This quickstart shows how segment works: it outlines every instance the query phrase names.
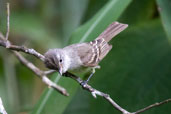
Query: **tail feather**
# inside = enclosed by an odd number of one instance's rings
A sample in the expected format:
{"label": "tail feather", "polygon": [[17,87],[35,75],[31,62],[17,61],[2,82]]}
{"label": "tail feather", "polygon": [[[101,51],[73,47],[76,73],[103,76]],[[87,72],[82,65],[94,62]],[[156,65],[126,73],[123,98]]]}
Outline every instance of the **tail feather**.
{"label": "tail feather", "polygon": [[96,40],[102,38],[104,38],[105,41],[108,42],[114,37],[128,27],[128,25],[127,24],[123,24],[118,22],[113,22],[113,23],[109,25],[105,31],[99,35],[100,36],[96,38]]}
{"label": "tail feather", "polygon": [[91,51],[91,54],[88,60],[86,57],[86,62],[84,62],[84,65],[87,66],[97,66],[100,61],[105,57],[112,48],[112,45],[108,44],[108,42],[115,36],[128,27],[128,25],[126,24],[122,24],[118,22],[115,22],[113,23],[107,27],[108,28],[95,39],[95,40],[90,42],[89,45],[93,46],[91,47],[93,48],[89,51]]}

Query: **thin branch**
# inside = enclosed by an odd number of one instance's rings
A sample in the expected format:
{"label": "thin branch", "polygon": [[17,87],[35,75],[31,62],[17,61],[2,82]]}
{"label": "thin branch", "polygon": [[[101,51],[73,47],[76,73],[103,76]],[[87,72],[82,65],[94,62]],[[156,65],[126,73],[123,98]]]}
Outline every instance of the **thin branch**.
{"label": "thin branch", "polygon": [[97,96],[98,95],[102,97],[108,101],[114,108],[121,112],[123,113],[121,114],[138,114],[148,110],[154,107],[159,106],[166,103],[171,102],[171,99],[168,99],[164,101],[157,103],[151,105],[139,110],[135,112],[129,112],[120,106],[107,94],[93,88],[89,85],[87,84],[83,86],[81,83],[84,81],[80,78],[68,72],[64,74],[64,76],[69,77],[72,79],[73,79],[81,85],[83,89],[87,90],[87,91],[91,92],[92,95],[95,99]]}
{"label": "thin branch", "polygon": [[49,71],[45,71],[43,72],[47,75],[49,75],[53,73],[57,71],[55,70],[47,70]]}
{"label": "thin branch", "polygon": [[155,107],[158,106],[165,104],[169,102],[171,102],[171,99],[167,99],[167,100],[162,101],[158,103],[155,103],[146,107],[135,112],[132,114],[138,114],[150,109]]}
{"label": "thin branch", "polygon": [[[20,61],[22,63],[28,68],[34,72],[37,76],[39,76],[46,85],[48,85],[48,87],[52,87],[53,88],[62,94],[66,96],[70,96],[69,95],[66,90],[62,87],[58,85],[57,85],[53,82],[47,78],[46,73],[45,75],[44,71],[42,71],[32,63],[30,62],[21,55],[21,54],[17,52],[15,52],[21,49],[23,53],[24,52],[28,54],[33,55],[40,59],[40,60],[44,60],[43,59],[41,59],[45,57],[39,53],[35,51],[33,50],[35,49],[22,48],[19,46],[11,45],[10,41],[6,40],[2,33],[0,33],[0,46],[2,46],[8,49],[10,49],[10,52],[11,50],[14,54]],[[14,51],[15,49],[16,51]]]}
{"label": "thin branch", "polygon": [[108,101],[109,103],[113,105],[113,107],[124,114],[131,114],[131,113],[121,107],[113,100],[112,99],[109,95],[100,91],[95,89],[89,85],[87,84],[83,86],[81,83],[84,81],[80,78],[68,72],[64,74],[64,76],[69,77],[72,79],[73,79],[81,85],[83,89],[87,90],[87,91],[91,92],[92,96],[95,98],[97,98],[97,94],[98,95],[102,97]]}
{"label": "thin branch", "polygon": [[[82,86],[82,87],[87,90],[91,92],[94,98],[96,98],[96,95],[102,96],[103,97],[109,102],[118,110],[122,112],[129,113],[129,112],[122,108],[116,103],[111,99],[109,95],[99,91],[93,88],[89,85],[88,84],[84,86]],[[42,55],[38,53],[39,52],[33,51],[33,53],[27,53],[29,52],[24,50],[29,48],[24,47],[26,48],[19,47],[21,46],[12,45],[12,47],[9,43],[7,47],[6,44],[6,43],[2,41],[0,41],[0,46],[6,47],[11,50],[21,51],[35,56],[43,61],[44,61],[44,56],[43,55],[41,56],[36,56],[38,55]],[[32,63],[29,63],[29,66],[27,62],[25,62],[25,59],[24,61],[22,57],[21,59],[15,51],[15,54],[21,62],[34,72],[36,75],[41,76],[42,76],[41,72],[38,72],[40,71],[36,69],[38,68],[34,68],[32,64],[30,68],[30,64]],[[79,83],[80,84],[81,84],[83,80],[82,80],[78,77],[68,72],[67,71],[64,75],[73,79]],[[46,70],[45,74],[50,74],[54,72],[54,70],[50,71],[47,72]],[[41,59],[42,57],[43,59]]]}
{"label": "thin branch", "polygon": [[25,53],[30,54],[34,56],[43,61],[44,61],[44,56],[33,49],[28,48],[23,46],[12,45],[10,42],[10,45],[8,41],[8,43],[3,41],[0,41],[0,46],[2,46],[11,50],[20,51]]}
{"label": "thin branch", "polygon": [[57,85],[53,82],[47,78],[47,77],[44,73],[43,71],[42,71],[32,63],[27,60],[19,53],[15,51],[13,51],[16,57],[19,59],[21,63],[31,70],[38,76],[40,77],[38,78],[41,78],[43,82],[47,85],[49,86],[47,87],[51,87],[55,89],[62,94],[66,96],[70,96],[69,95],[66,90],[62,87],[58,85]]}
{"label": "thin branch", "polygon": [[7,3],[7,29],[6,36],[6,40],[8,40],[10,29],[10,5],[11,4]]}
{"label": "thin branch", "polygon": [[0,98],[0,113],[4,114],[8,114],[7,113],[3,105],[3,103],[1,97]]}
{"label": "thin branch", "polygon": [[2,33],[0,31],[0,40],[5,40],[5,39]]}

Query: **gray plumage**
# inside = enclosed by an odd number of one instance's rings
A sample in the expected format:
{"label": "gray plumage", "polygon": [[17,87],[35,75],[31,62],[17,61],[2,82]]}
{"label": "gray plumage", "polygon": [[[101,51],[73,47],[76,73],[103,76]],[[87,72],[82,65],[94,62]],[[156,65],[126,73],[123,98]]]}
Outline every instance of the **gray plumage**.
{"label": "gray plumage", "polygon": [[128,26],[127,24],[123,24],[116,22],[113,23],[107,27],[107,29],[97,37],[94,41],[83,43],[73,44],[63,48],[59,49],[52,49],[48,50],[45,54],[45,64],[48,68],[58,70],[61,74],[66,72],[67,71],[71,72],[75,71],[80,72],[84,69],[89,68],[95,68],[99,63],[108,53],[112,48],[112,45],[109,45],[108,43],[111,39],[122,31]]}

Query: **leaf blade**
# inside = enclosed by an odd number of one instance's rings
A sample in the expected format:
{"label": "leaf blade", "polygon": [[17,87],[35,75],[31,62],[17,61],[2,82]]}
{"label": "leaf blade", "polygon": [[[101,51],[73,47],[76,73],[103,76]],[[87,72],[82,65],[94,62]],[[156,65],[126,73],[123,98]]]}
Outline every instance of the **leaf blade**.
{"label": "leaf blade", "polygon": [[159,13],[160,11],[161,19],[164,27],[164,31],[165,30],[169,40],[171,43],[171,12],[170,14],[171,6],[171,1],[169,0],[156,0],[159,7],[158,6]]}

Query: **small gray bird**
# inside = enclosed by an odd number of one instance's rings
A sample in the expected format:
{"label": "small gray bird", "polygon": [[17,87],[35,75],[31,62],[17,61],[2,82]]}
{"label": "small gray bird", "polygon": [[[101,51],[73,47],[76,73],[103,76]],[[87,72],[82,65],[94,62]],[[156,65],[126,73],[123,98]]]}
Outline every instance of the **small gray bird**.
{"label": "small gray bird", "polygon": [[67,46],[61,49],[50,49],[44,54],[45,56],[45,66],[51,69],[58,70],[61,75],[67,71],[72,73],[79,72],[90,72],[91,70],[91,73],[87,80],[82,83],[83,85],[87,83],[94,73],[96,68],[100,68],[99,63],[108,53],[112,48],[112,45],[109,45],[108,42],[115,36],[128,27],[128,25],[126,24],[122,24],[118,22],[113,22],[112,24],[108,26],[106,30],[102,33],[94,40],[90,42],[89,42],[74,44]]}

